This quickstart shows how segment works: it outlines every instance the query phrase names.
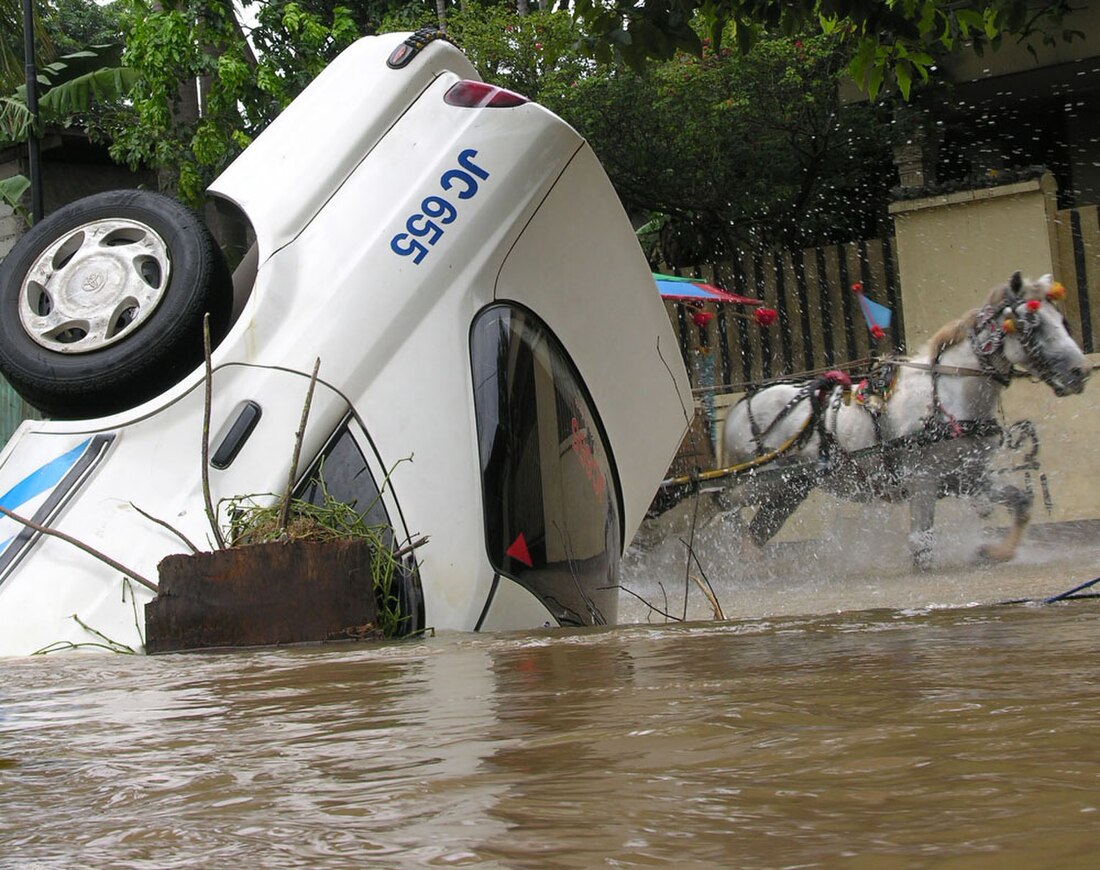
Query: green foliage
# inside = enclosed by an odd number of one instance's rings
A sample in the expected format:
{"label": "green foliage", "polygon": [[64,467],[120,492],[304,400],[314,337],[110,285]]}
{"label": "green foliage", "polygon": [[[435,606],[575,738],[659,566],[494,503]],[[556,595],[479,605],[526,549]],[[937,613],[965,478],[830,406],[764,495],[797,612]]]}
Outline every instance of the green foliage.
{"label": "green foliage", "polygon": [[88,46],[110,44],[122,45],[123,41],[117,1],[103,4],[95,0],[51,0],[53,14],[48,17],[46,24],[58,54],[72,54]]}
{"label": "green foliage", "polygon": [[[25,63],[23,39],[23,0],[0,0],[0,93],[8,93],[20,84],[25,82]],[[52,57],[54,50],[46,24],[49,9],[45,0],[33,0],[36,49],[39,58]]]}
{"label": "green foliage", "polygon": [[1064,29],[1064,17],[1074,8],[1070,0],[639,0],[576,0],[574,11],[589,29],[589,45],[599,60],[619,59],[639,70],[647,59],[670,60],[678,50],[700,55],[702,45],[690,25],[696,13],[702,17],[716,48],[725,35],[747,52],[764,34],[790,36],[815,30],[844,41],[851,52],[850,75],[874,98],[886,84],[894,85],[907,100],[915,80],[927,80],[936,56],[968,43],[977,52],[998,47],[1003,38],[1040,36],[1046,43],[1085,37],[1081,33]]}
{"label": "green foliage", "polygon": [[[121,44],[121,31],[113,4],[103,4],[89,0],[33,0],[36,65],[41,66],[59,55],[72,54],[92,45]],[[23,0],[0,0],[0,93],[11,93],[18,86],[25,83],[25,58],[23,40]]]}
{"label": "green foliage", "polygon": [[272,98],[281,110],[345,47],[360,36],[359,27],[347,7],[339,5],[332,7],[326,18],[295,2],[261,4],[257,17],[259,25],[251,34],[261,60],[257,63],[257,73],[262,90]]}
{"label": "green foliage", "polygon": [[117,117],[109,130],[112,157],[133,167],[144,165],[156,167],[184,201],[198,206],[210,181],[345,47],[359,35],[359,27],[346,6],[331,6],[323,16],[296,2],[267,2],[257,12],[258,25],[250,32],[260,56],[254,54],[230,5],[206,0],[178,0],[156,4],[145,0],[121,0],[125,10],[123,21],[127,39],[125,61],[136,73],[128,114]]}
{"label": "green foliage", "polygon": [[[122,49],[114,44],[90,47],[64,56],[40,68],[37,76],[40,130],[49,125],[70,126],[74,124],[89,126],[95,123],[89,116],[98,106],[119,102],[136,80],[132,71],[119,65]],[[0,143],[24,142],[31,128],[32,120],[26,101],[26,85],[20,85],[10,95],[0,98]]]}
{"label": "green foliage", "polygon": [[[652,225],[643,238],[650,260],[686,264],[728,255],[733,249],[760,243],[796,246],[875,236],[886,217],[887,192],[895,173],[889,156],[888,121],[875,106],[840,107],[836,85],[849,59],[843,41],[836,37],[781,38],[756,34],[752,48],[744,54],[697,36],[702,56],[679,52],[638,72],[594,62],[585,52],[585,31],[566,13],[535,12],[523,17],[504,7],[478,7],[470,4],[449,14],[448,29],[485,79],[523,93],[561,115],[585,136],[599,156],[627,210],[637,222]],[[724,45],[735,38],[727,31]]]}
{"label": "green foliage", "polygon": [[629,213],[640,222],[651,222],[645,240],[651,261],[685,265],[729,255],[734,249],[760,244],[800,246],[874,235],[883,214],[892,171],[885,126],[869,105],[842,109],[838,102],[836,80],[847,59],[837,40],[820,36],[801,39],[760,37],[746,55],[728,48],[713,49],[705,39],[701,58],[681,53],[640,73],[619,70],[579,79],[557,97],[547,93],[546,102],[585,135],[602,161]]}
{"label": "green foliage", "polygon": [[30,215],[22,204],[22,198],[30,186],[30,180],[22,175],[16,175],[0,180],[0,201],[7,205],[30,226]]}
{"label": "green foliage", "polygon": [[547,94],[560,93],[574,82],[594,72],[594,63],[579,50],[579,28],[567,13],[534,10],[526,15],[519,15],[509,7],[494,5],[481,6],[470,3],[450,13],[447,20],[448,34],[464,51],[485,80],[517,92],[535,101],[544,101]]}

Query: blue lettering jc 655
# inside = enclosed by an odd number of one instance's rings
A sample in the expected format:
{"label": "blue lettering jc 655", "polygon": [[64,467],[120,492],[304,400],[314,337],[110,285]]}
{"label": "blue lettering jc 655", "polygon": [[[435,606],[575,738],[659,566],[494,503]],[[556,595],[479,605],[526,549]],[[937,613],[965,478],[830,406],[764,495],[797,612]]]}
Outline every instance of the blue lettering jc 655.
{"label": "blue lettering jc 655", "polygon": [[[402,256],[412,256],[414,264],[420,264],[445,233],[445,228],[457,219],[459,212],[457,206],[442,195],[432,194],[423,199],[420,205],[420,211],[413,214],[405,221],[405,231],[394,235],[390,243],[391,250]],[[458,167],[447,170],[441,175],[439,183],[441,190],[460,200],[470,200],[479,192],[479,182],[489,178],[489,172],[473,162],[478,152],[472,148],[461,151],[456,160]]]}

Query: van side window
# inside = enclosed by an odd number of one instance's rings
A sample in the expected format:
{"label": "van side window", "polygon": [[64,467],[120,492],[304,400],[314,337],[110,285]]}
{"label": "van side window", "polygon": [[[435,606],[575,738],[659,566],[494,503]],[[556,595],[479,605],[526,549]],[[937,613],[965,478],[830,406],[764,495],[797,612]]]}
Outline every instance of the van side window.
{"label": "van side window", "polygon": [[379,490],[369,469],[363,453],[346,423],[336,433],[310,469],[297,493],[297,497],[316,505],[323,504],[325,491],[333,499],[354,506],[368,525],[388,525],[389,521],[387,513],[379,495]]}
{"label": "van side window", "polygon": [[[394,532],[374,478],[369,468],[361,445],[366,439],[361,429],[348,419],[338,428],[295,492],[296,497],[316,505],[323,505],[326,492],[330,498],[353,506],[368,525],[382,527],[384,543],[391,548],[395,547]],[[415,557],[408,555],[403,558],[394,573],[392,591],[397,597],[403,620],[398,634],[404,635],[423,630],[425,616],[423,592]]]}
{"label": "van side window", "polygon": [[515,305],[497,304],[484,309],[475,319],[471,331],[471,352],[488,558],[496,570],[518,582],[538,597],[562,624],[600,624],[614,618],[618,590],[613,587],[622,550],[619,485],[602,427],[578,373],[564,347],[536,315]]}

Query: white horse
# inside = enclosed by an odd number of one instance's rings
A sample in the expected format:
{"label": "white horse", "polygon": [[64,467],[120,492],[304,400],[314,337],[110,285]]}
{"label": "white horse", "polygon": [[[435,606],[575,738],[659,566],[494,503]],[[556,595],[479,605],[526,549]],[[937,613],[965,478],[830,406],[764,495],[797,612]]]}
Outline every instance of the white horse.
{"label": "white horse", "polygon": [[1054,304],[1065,292],[1049,275],[1026,282],[1017,271],[1006,285],[993,289],[985,305],[942,327],[915,358],[889,362],[866,382],[850,392],[841,373],[830,373],[812,382],[778,384],[760,389],[738,402],[728,413],[723,434],[726,462],[732,466],[776,454],[776,459],[764,462],[736,487],[751,493],[743,503],[760,505],[747,529],[750,542],[762,547],[817,485],[848,500],[910,501],[910,544],[917,568],[926,569],[930,562],[935,501],[948,495],[974,497],[1007,506],[1014,522],[1002,541],[982,548],[982,556],[997,562],[1012,559],[1029,520],[1032,496],[1017,487],[997,481],[989,463],[1002,438],[994,417],[1001,392],[1015,376],[1040,378],[1060,396],[1082,392],[1092,367],[1069,333],[1063,316]]}

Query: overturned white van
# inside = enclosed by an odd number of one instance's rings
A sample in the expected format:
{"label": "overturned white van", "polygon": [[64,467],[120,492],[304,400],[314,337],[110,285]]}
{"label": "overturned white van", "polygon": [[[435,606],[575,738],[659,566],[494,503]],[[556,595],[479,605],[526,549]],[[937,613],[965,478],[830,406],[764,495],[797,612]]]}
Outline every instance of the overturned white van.
{"label": "overturned white van", "polygon": [[674,335],[629,222],[594,153],[570,126],[540,106],[482,82],[459,50],[432,32],[364,38],[342,53],[210,187],[249,221],[256,244],[231,282],[217,247],[195,216],[153,193],[118,192],[75,202],[34,227],[0,266],[0,369],[21,394],[53,418],[23,423],[0,455],[0,506],[20,518],[0,518],[0,654],[27,654],[51,645],[81,645],[101,635],[138,650],[144,646],[139,608],[155,594],[100,558],[41,529],[55,530],[152,578],[164,556],[182,551],[180,536],[211,545],[203,478],[205,380],[201,323],[208,311],[214,332],[206,473],[214,505],[249,493],[272,499],[285,488],[311,371],[321,361],[301,450],[299,494],[309,498],[321,466],[329,493],[389,521],[399,540],[430,539],[410,555],[402,580],[407,629],[473,630],[614,623],[619,562],[687,428],[692,400]]}

